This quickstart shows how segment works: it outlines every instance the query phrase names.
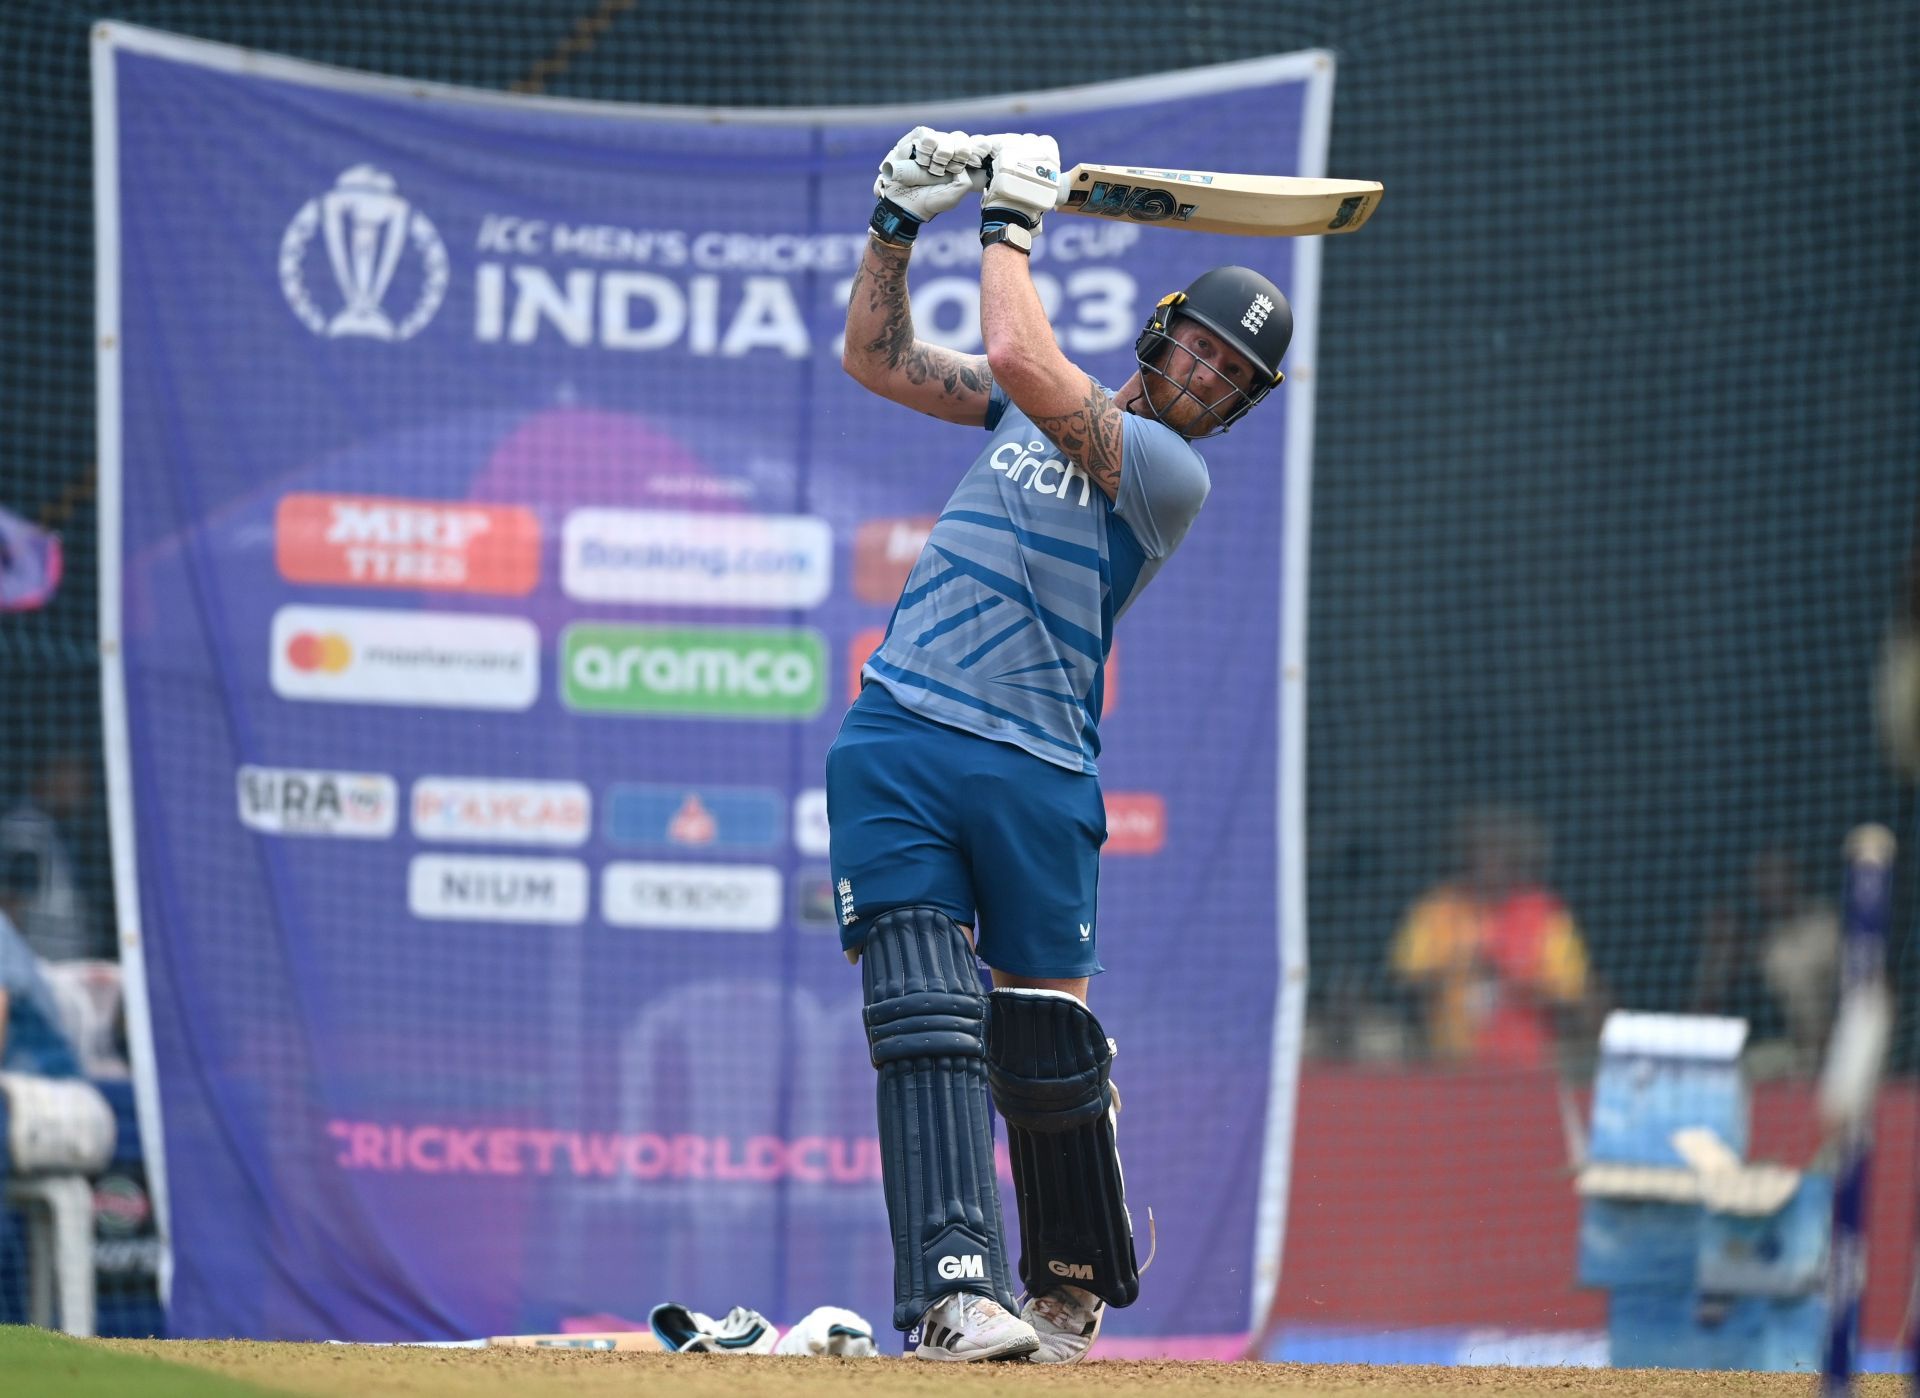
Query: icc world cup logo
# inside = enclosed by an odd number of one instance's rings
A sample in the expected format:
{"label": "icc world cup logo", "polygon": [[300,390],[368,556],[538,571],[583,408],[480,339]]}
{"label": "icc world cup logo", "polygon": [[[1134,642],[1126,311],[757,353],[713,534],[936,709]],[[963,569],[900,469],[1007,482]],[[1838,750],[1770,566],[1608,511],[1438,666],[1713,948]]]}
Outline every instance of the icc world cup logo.
{"label": "icc world cup logo", "polygon": [[[332,189],[302,206],[283,236],[278,260],[282,290],[295,315],[314,333],[328,337],[358,336],[391,341],[410,339],[430,321],[445,295],[449,276],[448,251],[429,218],[397,193],[394,177],[369,165],[359,165],[342,172]],[[328,313],[308,287],[308,251],[318,232],[339,298],[339,308]],[[419,258],[418,282],[409,308],[396,320],[383,305],[409,250]]]}

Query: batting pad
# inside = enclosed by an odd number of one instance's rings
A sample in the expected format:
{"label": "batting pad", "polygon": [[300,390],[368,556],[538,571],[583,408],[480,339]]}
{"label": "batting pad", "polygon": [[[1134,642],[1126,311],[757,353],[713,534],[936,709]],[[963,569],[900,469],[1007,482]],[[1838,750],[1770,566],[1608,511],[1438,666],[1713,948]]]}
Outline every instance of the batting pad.
{"label": "batting pad", "polygon": [[993,990],[988,1030],[989,1075],[994,1103],[1007,1121],[1011,1161],[1020,1213],[1021,1278],[1029,1293],[1041,1294],[1064,1283],[1080,1286],[1119,1308],[1129,1305],[1139,1296],[1139,1276],[1115,1135],[1116,1108],[1110,1081],[1112,1049],[1097,1018],[1076,998],[1059,991]]}
{"label": "batting pad", "polygon": [[895,1252],[895,1328],[905,1331],[915,1325],[937,1296],[953,1291],[978,1291],[1015,1310],[996,1183],[985,1049],[986,996],[966,937],[952,920],[931,908],[912,907],[890,911],[877,918],[862,951],[866,1023],[873,1065],[879,1070],[877,1098],[884,1187]]}

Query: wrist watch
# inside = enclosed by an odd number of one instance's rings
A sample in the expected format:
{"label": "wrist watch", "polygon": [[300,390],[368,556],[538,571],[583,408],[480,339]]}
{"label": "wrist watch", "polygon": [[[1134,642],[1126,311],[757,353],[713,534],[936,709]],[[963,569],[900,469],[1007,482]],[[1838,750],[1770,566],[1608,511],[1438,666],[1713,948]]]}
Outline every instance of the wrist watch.
{"label": "wrist watch", "polygon": [[1033,234],[1031,229],[1013,221],[983,223],[980,240],[983,248],[998,243],[1004,243],[1030,256],[1033,243]]}

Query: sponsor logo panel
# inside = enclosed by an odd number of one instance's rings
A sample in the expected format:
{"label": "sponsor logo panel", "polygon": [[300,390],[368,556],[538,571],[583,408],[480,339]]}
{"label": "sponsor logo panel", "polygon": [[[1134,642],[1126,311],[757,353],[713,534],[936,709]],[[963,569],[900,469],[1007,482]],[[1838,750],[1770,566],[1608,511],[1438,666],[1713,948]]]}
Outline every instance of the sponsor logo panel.
{"label": "sponsor logo panel", "polygon": [[864,628],[855,634],[849,644],[847,656],[847,701],[850,705],[858,698],[861,688],[861,670],[885,640],[886,628],[877,626]]}
{"label": "sponsor logo panel", "polygon": [[567,781],[506,780],[426,776],[415,781],[410,796],[412,832],[416,837],[429,842],[518,843],[577,847],[585,842],[592,829],[592,797],[585,785]]}
{"label": "sponsor logo panel", "polygon": [[539,688],[539,637],[534,625],[523,618],[290,605],[278,609],[272,621],[270,673],[274,692],[288,699],[523,711],[535,702]]}
{"label": "sponsor logo panel", "polygon": [[602,917],[610,926],[701,931],[762,932],[772,931],[780,922],[782,901],[781,875],[776,867],[765,865],[697,864],[629,861],[609,863],[602,871]]}
{"label": "sponsor logo panel", "polygon": [[397,785],[393,777],[383,774],[245,766],[238,768],[236,782],[239,818],[245,827],[267,834],[371,838],[386,838],[393,834],[397,824]]}
{"label": "sponsor logo panel", "polygon": [[825,788],[807,788],[798,793],[793,800],[793,817],[794,843],[801,854],[824,856],[830,852],[830,833],[828,821],[827,796]]}
{"label": "sponsor logo panel", "polygon": [[1166,840],[1166,813],[1164,799],[1159,793],[1113,792],[1104,795],[1109,836],[1103,848],[1104,853],[1118,855],[1151,855],[1161,852]]}
{"label": "sponsor logo panel", "polygon": [[613,786],[606,795],[606,837],[611,844],[721,850],[775,848],[781,840],[783,794],[770,788],[627,784]]}
{"label": "sponsor logo panel", "polygon": [[793,919],[800,927],[820,929],[837,927],[839,921],[836,896],[830,871],[821,865],[801,869],[796,875],[793,887]]}
{"label": "sponsor logo panel", "polygon": [[892,604],[898,597],[936,521],[933,516],[866,520],[858,526],[855,534],[853,590],[858,600],[884,605]]}
{"label": "sponsor logo panel", "polygon": [[408,909],[418,918],[438,920],[555,924],[578,924],[586,918],[589,882],[585,865],[572,859],[426,854],[413,857],[409,867]]}
{"label": "sponsor logo panel", "polygon": [[823,519],[807,516],[603,509],[581,509],[569,513],[563,528],[562,579],[566,594],[580,600],[720,607],[810,608],[823,602],[830,591],[833,553],[830,527]]}
{"label": "sponsor logo panel", "polygon": [[767,719],[805,719],[819,712],[825,699],[826,650],[820,633],[806,628],[690,628],[582,623],[566,628],[561,645],[562,693],[567,707],[591,713]]}
{"label": "sponsor logo panel", "polygon": [[538,582],[540,531],[536,515],[521,507],[350,495],[290,494],[281,499],[276,510],[275,537],[276,562],[281,575],[291,582],[520,596],[531,592]]}

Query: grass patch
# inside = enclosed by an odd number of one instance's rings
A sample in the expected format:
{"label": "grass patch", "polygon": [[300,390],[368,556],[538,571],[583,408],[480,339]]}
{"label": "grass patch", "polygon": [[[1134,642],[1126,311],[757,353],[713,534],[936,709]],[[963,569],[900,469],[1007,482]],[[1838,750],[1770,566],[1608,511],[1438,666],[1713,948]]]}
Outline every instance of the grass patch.
{"label": "grass patch", "polygon": [[116,1353],[104,1347],[47,1330],[24,1326],[0,1326],[0,1391],[43,1398],[268,1398],[279,1391],[221,1377],[206,1371],[136,1355]]}

